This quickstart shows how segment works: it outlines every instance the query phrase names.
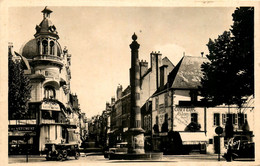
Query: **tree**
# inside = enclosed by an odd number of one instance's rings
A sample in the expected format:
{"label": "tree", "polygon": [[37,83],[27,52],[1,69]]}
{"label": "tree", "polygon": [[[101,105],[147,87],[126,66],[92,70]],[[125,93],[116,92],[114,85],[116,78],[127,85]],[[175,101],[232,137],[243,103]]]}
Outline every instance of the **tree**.
{"label": "tree", "polygon": [[27,113],[28,107],[28,102],[30,99],[31,95],[31,91],[30,80],[24,73],[21,62],[17,60],[14,61],[11,54],[9,54],[8,63],[8,72],[9,70],[8,77],[8,103],[9,119],[17,118],[21,118],[22,117]]}
{"label": "tree", "polygon": [[210,39],[207,45],[209,50],[209,54],[207,56],[210,62],[203,63],[201,67],[203,72],[203,77],[201,80],[201,89],[202,95],[206,101],[211,101],[214,105],[225,104],[229,105],[234,103],[240,107],[244,102],[247,97],[254,94],[254,25],[254,12],[253,8],[246,7],[242,7],[236,9],[234,13],[232,14],[234,23],[231,27],[230,31],[226,31],[215,40]]}

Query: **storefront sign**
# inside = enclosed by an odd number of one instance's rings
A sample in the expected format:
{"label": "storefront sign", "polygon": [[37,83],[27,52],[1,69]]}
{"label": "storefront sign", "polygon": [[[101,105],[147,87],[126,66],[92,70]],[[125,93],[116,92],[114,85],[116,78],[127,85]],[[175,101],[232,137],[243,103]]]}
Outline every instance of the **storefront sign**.
{"label": "storefront sign", "polygon": [[195,108],[193,107],[177,107],[176,106],[175,111],[182,112],[187,112],[192,113],[190,112],[195,112]]}
{"label": "storefront sign", "polygon": [[41,106],[42,111],[43,110],[47,110],[60,111],[60,107],[59,104],[51,102],[43,102]]}
{"label": "storefront sign", "polygon": [[9,126],[9,131],[34,131],[35,130],[35,126]]}

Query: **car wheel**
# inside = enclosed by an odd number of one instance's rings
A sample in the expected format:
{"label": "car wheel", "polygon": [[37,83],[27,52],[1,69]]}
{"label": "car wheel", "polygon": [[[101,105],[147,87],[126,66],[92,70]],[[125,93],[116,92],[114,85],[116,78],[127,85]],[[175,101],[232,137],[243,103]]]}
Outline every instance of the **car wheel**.
{"label": "car wheel", "polygon": [[78,160],[80,156],[80,154],[77,150],[75,153],[75,159]]}
{"label": "car wheel", "polygon": [[63,159],[66,160],[68,156],[68,152],[65,150],[62,151],[63,157]]}
{"label": "car wheel", "polygon": [[60,153],[59,152],[56,159],[59,161],[61,161],[63,159],[63,155]]}

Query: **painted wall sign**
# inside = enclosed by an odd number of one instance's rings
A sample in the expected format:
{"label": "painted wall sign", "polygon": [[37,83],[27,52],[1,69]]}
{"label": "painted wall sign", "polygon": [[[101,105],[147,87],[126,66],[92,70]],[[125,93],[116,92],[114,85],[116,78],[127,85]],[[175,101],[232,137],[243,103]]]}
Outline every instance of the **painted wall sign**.
{"label": "painted wall sign", "polygon": [[175,117],[174,117],[177,122],[181,124],[188,125],[190,121],[190,114],[193,112],[195,112],[195,109],[192,107],[176,107],[174,111],[175,111]]}
{"label": "painted wall sign", "polygon": [[43,102],[41,106],[42,111],[43,110],[47,110],[60,111],[60,107],[57,103],[47,102]]}

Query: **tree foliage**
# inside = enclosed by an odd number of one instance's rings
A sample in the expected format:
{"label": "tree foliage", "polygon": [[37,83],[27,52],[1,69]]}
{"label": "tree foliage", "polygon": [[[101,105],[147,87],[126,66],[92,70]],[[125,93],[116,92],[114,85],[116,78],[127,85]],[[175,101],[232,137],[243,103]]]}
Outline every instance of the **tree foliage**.
{"label": "tree foliage", "polygon": [[25,74],[24,76],[24,72],[22,68],[22,64],[18,60],[14,61],[13,62],[12,55],[9,54],[8,63],[8,72],[9,70],[8,77],[8,103],[9,119],[16,118],[21,118],[27,113],[28,107],[28,100],[29,102],[31,95],[31,91],[30,80]]}
{"label": "tree foliage", "polygon": [[254,8],[250,7],[242,7],[236,9],[232,15],[234,23],[231,27],[230,31],[226,31],[216,39],[209,39],[208,46],[209,53],[207,57],[210,61],[210,62],[202,64],[203,77],[201,81],[202,88],[201,86],[202,95],[206,100],[211,101],[216,105],[221,104],[237,104],[240,108],[247,97],[254,94]]}

